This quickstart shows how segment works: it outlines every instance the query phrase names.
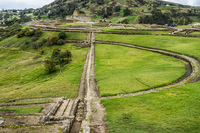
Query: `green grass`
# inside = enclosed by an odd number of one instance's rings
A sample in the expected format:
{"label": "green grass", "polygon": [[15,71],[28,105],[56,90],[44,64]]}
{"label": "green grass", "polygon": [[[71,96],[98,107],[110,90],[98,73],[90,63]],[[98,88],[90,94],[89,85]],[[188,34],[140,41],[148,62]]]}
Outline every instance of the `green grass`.
{"label": "green grass", "polygon": [[[39,97],[52,97],[65,96],[70,98],[74,98],[77,94],[79,84],[79,80],[81,76],[82,68],[85,61],[85,56],[87,52],[87,48],[82,48],[72,47],[71,44],[67,44],[60,46],[53,46],[49,47],[43,46],[42,48],[44,51],[44,55],[39,56],[39,50],[32,49],[31,44],[26,45],[22,43],[22,42],[31,38],[25,37],[18,39],[15,37],[10,37],[0,42],[0,47],[2,46],[4,47],[9,46],[9,48],[0,48],[0,92],[1,96],[0,98],[0,102],[4,102],[10,99],[24,98]],[[51,74],[47,74],[44,69],[44,65],[43,61],[48,57],[50,57],[54,48],[58,48],[63,51],[68,49],[72,52],[73,58],[69,65],[63,66],[61,75],[57,77],[60,72],[59,68],[57,68],[57,71]],[[59,33],[45,32],[40,39],[44,38],[50,35],[57,34]],[[19,49],[23,46],[27,47],[26,51],[22,51]],[[38,57],[37,60],[33,58]]]}
{"label": "green grass", "polygon": [[151,89],[138,81],[140,81],[152,87],[155,87],[167,84],[172,82],[183,76],[185,73],[185,65],[179,60],[172,57],[167,56],[147,51],[130,48],[120,46],[106,45],[102,45],[98,44],[100,45],[96,45],[96,55],[95,66],[97,83],[100,90],[100,95],[103,96],[121,94],[134,92],[142,90]]}
{"label": "green grass", "polygon": [[200,122],[200,100],[199,96],[200,92],[199,85],[200,87],[200,82],[196,83],[187,85],[186,86],[180,87],[170,90],[166,90],[161,92],[148,94],[134,97],[105,100],[101,100],[106,110],[108,125],[108,129],[110,133],[190,133],[198,133],[200,130],[199,124]]}
{"label": "green grass", "polygon": [[0,111],[14,111],[16,115],[17,114],[28,113],[40,113],[43,109],[43,107],[22,107],[20,108],[6,108],[0,109]]}
{"label": "green grass", "polygon": [[191,33],[189,34],[191,35],[200,35],[200,32],[193,32]]}
{"label": "green grass", "polygon": [[[188,132],[195,133],[199,132],[200,114],[199,110],[200,108],[199,97],[200,89],[199,91],[200,82],[190,84],[169,90],[165,90],[161,92],[148,94],[143,95],[134,97],[126,98],[114,99],[106,100],[102,100],[103,104],[106,109],[109,132],[114,133],[130,133],[134,132],[143,133],[160,133],[183,132]],[[97,40],[112,41],[121,42],[144,46],[156,48],[163,49],[190,55],[200,59],[200,44],[199,46],[200,40],[197,38],[176,37],[166,36],[144,35],[109,35],[97,34],[96,37]],[[147,79],[151,81],[151,78]]]}
{"label": "green grass", "polygon": [[58,25],[58,27],[65,27],[77,25],[77,26],[81,25],[79,26],[91,26],[93,24],[91,23],[65,23],[67,24]]}
{"label": "green grass", "polygon": [[45,100],[41,100],[27,101],[22,101],[14,102],[4,103],[0,103],[3,104],[31,104],[42,103],[46,103],[51,102],[54,100],[47,99]]}
{"label": "green grass", "polygon": [[141,31],[127,30],[118,30],[106,29],[102,29],[102,31],[113,32],[122,32],[135,33],[145,33],[158,34],[167,34],[173,32],[171,31]]}
{"label": "green grass", "polygon": [[183,54],[187,54],[195,57],[200,59],[200,44],[199,46],[200,41],[199,38],[178,37],[169,36],[165,36],[147,35],[123,35],[101,34],[96,34],[96,38],[97,40],[112,41],[118,42],[129,43],[131,44],[145,46],[149,47],[156,48],[178,52]]}
{"label": "green grass", "polygon": [[141,29],[150,29],[148,27],[138,24],[137,25],[133,25]]}
{"label": "green grass", "polygon": [[178,25],[177,28],[192,28],[194,26],[192,25]]}
{"label": "green grass", "polygon": [[137,16],[130,16],[126,18],[128,19],[131,24]]}

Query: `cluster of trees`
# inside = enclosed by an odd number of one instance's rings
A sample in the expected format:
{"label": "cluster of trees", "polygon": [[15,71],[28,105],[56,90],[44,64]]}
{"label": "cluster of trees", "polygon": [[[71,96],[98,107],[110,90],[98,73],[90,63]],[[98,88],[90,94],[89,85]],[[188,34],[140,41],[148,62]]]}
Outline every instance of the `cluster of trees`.
{"label": "cluster of trees", "polygon": [[[98,16],[102,16],[104,18],[109,18],[107,17],[111,16],[116,12],[120,12],[121,10],[121,6],[117,5],[119,6],[115,6],[114,9],[112,6],[101,8],[103,9],[98,10],[97,14]],[[127,9],[123,10],[124,16],[128,16],[132,14],[132,12],[129,8],[125,8]]]}
{"label": "cluster of trees", "polygon": [[59,36],[52,36],[49,38],[48,39],[46,45],[49,46],[57,45],[61,45],[65,44],[64,38],[65,40],[67,37],[66,33],[65,32],[61,32],[57,35]]}
{"label": "cluster of trees", "polygon": [[161,24],[159,25],[168,24],[172,24],[173,22],[172,18],[168,15],[170,14],[162,13],[161,10],[155,8],[151,13],[153,15],[149,16],[148,15],[141,17],[139,17],[139,23],[150,24]]}
{"label": "cluster of trees", "polygon": [[10,26],[5,29],[0,29],[0,41],[1,41],[6,38],[17,34],[21,29],[23,27],[18,23],[16,23]]}
{"label": "cluster of trees", "polygon": [[48,73],[54,73],[52,72],[56,71],[56,67],[59,65],[61,67],[62,67],[67,64],[72,60],[72,53],[68,50],[64,51],[66,52],[61,52],[61,50],[56,48],[55,49],[54,47],[53,52],[50,59],[45,60],[45,71]]}
{"label": "cluster of trees", "polygon": [[22,29],[17,35],[17,38],[20,38],[25,36],[30,37],[35,36],[36,37],[40,37],[42,34],[42,30],[38,29],[40,28],[31,30],[27,28],[24,28],[26,29]]}

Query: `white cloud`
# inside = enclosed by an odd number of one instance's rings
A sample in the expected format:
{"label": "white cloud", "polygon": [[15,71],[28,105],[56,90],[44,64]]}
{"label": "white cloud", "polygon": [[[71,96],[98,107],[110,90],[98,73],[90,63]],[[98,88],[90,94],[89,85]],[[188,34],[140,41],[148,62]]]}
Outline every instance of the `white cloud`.
{"label": "white cloud", "polygon": [[182,4],[194,6],[200,6],[200,1],[198,0],[165,0],[163,1],[168,1]]}
{"label": "white cloud", "polygon": [[0,0],[0,9],[18,9],[33,8],[38,8],[50,3],[54,1],[55,0]]}
{"label": "white cloud", "polygon": [[[38,8],[50,3],[54,1],[55,0],[0,0],[0,9],[4,8],[5,9],[17,9],[32,8]],[[164,0],[167,1],[178,3],[190,5],[195,6],[200,6],[200,0]]]}

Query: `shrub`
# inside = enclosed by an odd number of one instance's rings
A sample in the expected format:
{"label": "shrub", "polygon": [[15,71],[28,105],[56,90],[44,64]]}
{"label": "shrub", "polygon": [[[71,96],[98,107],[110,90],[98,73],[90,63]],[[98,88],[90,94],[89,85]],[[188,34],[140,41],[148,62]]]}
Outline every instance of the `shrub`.
{"label": "shrub", "polygon": [[46,44],[47,47],[49,47],[53,45],[53,42],[48,41]]}
{"label": "shrub", "polygon": [[65,44],[64,40],[60,39],[57,41],[57,45],[61,45]]}
{"label": "shrub", "polygon": [[58,38],[61,39],[66,39],[67,37],[66,33],[65,32],[61,32],[58,34]]}
{"label": "shrub", "polygon": [[40,49],[39,53],[40,55],[44,54],[44,50]]}
{"label": "shrub", "polygon": [[45,43],[49,40],[46,39],[41,39],[43,40],[40,42]]}
{"label": "shrub", "polygon": [[59,58],[58,56],[60,66],[63,66],[69,63],[72,59],[71,60],[72,56],[72,55],[70,51],[68,50],[64,51],[66,52],[62,52],[59,54]]}
{"label": "shrub", "polygon": [[49,39],[49,41],[55,44],[56,44],[59,38],[56,36],[51,36]]}
{"label": "shrub", "polygon": [[17,35],[17,38],[20,38],[24,36],[23,32],[20,31]]}
{"label": "shrub", "polygon": [[51,73],[55,71],[56,71],[56,64],[54,60],[45,60],[45,65],[44,63],[45,67],[45,70],[47,73]]}
{"label": "shrub", "polygon": [[28,40],[27,40],[23,42],[25,43],[23,44],[27,45],[31,42]]}
{"label": "shrub", "polygon": [[36,37],[40,37],[42,34],[42,29],[41,31],[38,27],[38,29],[34,31],[34,34]]}
{"label": "shrub", "polygon": [[26,32],[25,35],[26,36],[33,36],[34,35],[33,31],[30,31],[30,30]]}
{"label": "shrub", "polygon": [[4,40],[2,39],[4,38],[0,37],[0,41]]}
{"label": "shrub", "polygon": [[31,40],[33,42],[37,41],[39,38],[37,37],[32,37]]}
{"label": "shrub", "polygon": [[53,51],[53,55],[52,53],[51,59],[53,59],[57,60],[59,55],[61,51],[62,50],[57,49],[59,48],[54,48]]}
{"label": "shrub", "polygon": [[42,44],[38,42],[36,42],[32,44],[32,46],[34,49],[38,49],[43,46],[42,45]]}

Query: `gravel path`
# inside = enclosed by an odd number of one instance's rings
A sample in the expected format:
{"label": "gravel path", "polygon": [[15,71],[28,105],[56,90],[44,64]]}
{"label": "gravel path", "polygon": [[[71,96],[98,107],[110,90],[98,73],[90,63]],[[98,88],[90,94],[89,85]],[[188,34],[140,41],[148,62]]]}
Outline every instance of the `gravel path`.
{"label": "gravel path", "polygon": [[82,129],[83,133],[91,133],[89,132],[96,133],[104,133],[106,132],[105,115],[105,111],[103,107],[100,102],[99,93],[96,86],[95,73],[95,47],[93,43],[95,41],[95,37],[93,32],[91,35],[91,46],[89,50],[89,57],[87,70],[86,75],[86,95],[85,99],[86,107],[86,116],[84,120],[82,122]]}

